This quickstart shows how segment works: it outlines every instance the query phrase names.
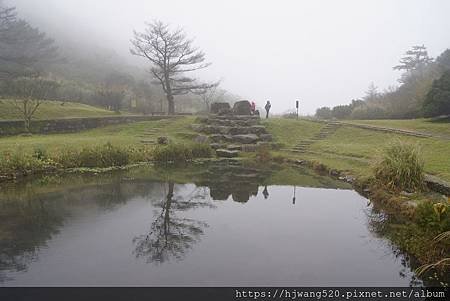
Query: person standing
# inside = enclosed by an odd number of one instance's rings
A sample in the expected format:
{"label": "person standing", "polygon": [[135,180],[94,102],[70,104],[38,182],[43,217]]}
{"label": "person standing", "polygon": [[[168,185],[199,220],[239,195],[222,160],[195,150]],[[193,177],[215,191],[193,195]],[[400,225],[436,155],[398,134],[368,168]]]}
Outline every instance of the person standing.
{"label": "person standing", "polygon": [[270,101],[267,101],[266,106],[265,104],[266,116],[266,120],[269,116],[269,112],[271,108],[271,104]]}
{"label": "person standing", "polygon": [[256,110],[256,105],[254,101],[252,101],[251,104],[251,111],[252,115],[254,115]]}

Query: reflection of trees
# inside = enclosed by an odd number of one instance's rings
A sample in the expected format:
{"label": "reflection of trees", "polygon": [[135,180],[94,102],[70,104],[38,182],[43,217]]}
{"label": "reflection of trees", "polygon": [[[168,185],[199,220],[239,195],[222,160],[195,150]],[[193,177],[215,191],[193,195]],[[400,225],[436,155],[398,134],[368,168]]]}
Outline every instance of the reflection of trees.
{"label": "reflection of trees", "polygon": [[26,270],[29,263],[36,259],[39,250],[52,236],[58,232],[63,223],[64,215],[57,206],[57,204],[34,199],[36,200],[10,201],[0,201],[0,283],[8,279],[8,277],[2,275],[1,271],[22,271]]}
{"label": "reflection of trees", "polygon": [[178,259],[182,259],[187,251],[199,240],[204,228],[209,227],[206,223],[187,218],[178,217],[177,212],[184,211],[201,207],[214,207],[211,203],[205,200],[205,190],[197,189],[188,197],[184,196],[185,199],[176,198],[174,195],[174,182],[169,182],[166,198],[154,206],[162,209],[152,223],[148,233],[134,238],[133,242],[135,245],[135,252],[136,257],[145,257],[148,262],[157,262],[161,263],[168,261],[172,258]]}

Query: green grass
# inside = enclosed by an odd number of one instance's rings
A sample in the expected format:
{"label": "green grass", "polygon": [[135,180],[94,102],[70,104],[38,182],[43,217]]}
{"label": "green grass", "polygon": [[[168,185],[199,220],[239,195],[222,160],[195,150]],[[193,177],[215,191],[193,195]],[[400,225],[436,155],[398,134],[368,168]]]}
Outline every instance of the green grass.
{"label": "green grass", "polygon": [[301,120],[278,118],[273,118],[271,119],[263,120],[262,124],[266,126],[267,130],[274,136],[275,142],[279,143],[286,147],[290,147],[295,145],[302,139],[309,138],[320,131],[320,129],[323,125],[319,123],[309,121],[300,119]]}
{"label": "green grass", "polygon": [[[425,163],[425,172],[436,176],[450,182],[450,140],[435,138],[421,138],[391,133],[382,132],[346,126],[342,126],[332,135],[325,139],[312,144],[309,149],[315,153],[307,153],[299,154],[280,151],[279,153],[293,158],[311,160],[316,160],[332,168],[340,170],[348,171],[358,176],[368,176],[371,172],[370,166],[379,151],[393,141],[401,140],[418,146]],[[288,146],[294,145],[301,140],[309,138],[319,131],[325,125],[320,123],[304,120],[296,120],[270,119],[265,122],[268,129],[275,137],[277,141]],[[418,125],[425,122],[422,120],[418,120]],[[442,126],[438,122],[436,126]]]}
{"label": "green grass", "polygon": [[359,120],[349,121],[350,123],[361,124],[400,129],[428,133],[434,135],[444,136],[450,138],[450,119],[445,119],[440,120],[426,119],[420,119],[398,120]]}
{"label": "green grass", "polygon": [[[13,136],[0,138],[0,152],[15,152],[19,151],[32,153],[37,148],[46,150],[48,152],[57,151],[63,149],[80,149],[86,146],[96,146],[105,144],[109,142],[113,145],[122,146],[133,146],[142,145],[141,140],[150,139],[155,139],[159,136],[168,136],[170,140],[176,143],[190,142],[195,134],[188,126],[193,122],[194,117],[185,117],[181,118],[155,121],[149,121],[104,127],[76,133],[64,134],[58,134],[23,136]],[[148,136],[142,137],[146,132],[153,128],[159,129],[155,133]]]}
{"label": "green grass", "polygon": [[[100,108],[83,104],[71,102],[51,101],[44,101],[39,107],[32,119],[50,119],[74,117],[85,117],[108,116],[117,115],[117,113]],[[13,100],[0,99],[0,120],[22,120],[22,113],[15,107]]]}

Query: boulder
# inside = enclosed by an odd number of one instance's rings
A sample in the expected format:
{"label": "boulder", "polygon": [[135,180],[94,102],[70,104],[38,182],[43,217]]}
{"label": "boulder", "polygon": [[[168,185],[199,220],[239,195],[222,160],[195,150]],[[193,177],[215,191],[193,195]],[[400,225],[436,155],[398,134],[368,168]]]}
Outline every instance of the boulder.
{"label": "boulder", "polygon": [[253,144],[257,142],[259,138],[258,137],[257,135],[253,134],[247,134],[243,135],[234,135],[230,138],[234,142],[245,144]]}
{"label": "boulder", "polygon": [[236,115],[251,115],[251,106],[250,102],[245,100],[246,101],[239,101],[234,104],[233,109],[233,114]]}
{"label": "boulder", "polygon": [[217,114],[221,116],[232,115],[233,113],[232,109],[230,108],[225,108],[227,109],[223,108],[225,109],[220,109]]}
{"label": "boulder", "polygon": [[232,150],[222,149],[218,149],[217,148],[216,153],[218,157],[233,158],[238,156],[239,152],[240,151]]}
{"label": "boulder", "polygon": [[213,134],[215,135],[211,135],[209,136],[210,140],[217,143],[218,142],[220,142],[224,140],[224,135],[218,134]]}
{"label": "boulder", "polygon": [[220,111],[229,110],[231,109],[230,104],[226,102],[216,102],[211,104],[210,112],[214,114],[218,114]]}
{"label": "boulder", "polygon": [[230,150],[238,150],[238,151],[242,149],[242,146],[240,145],[235,144],[231,144],[227,146],[227,149]]}
{"label": "boulder", "polygon": [[224,147],[224,145],[219,143],[211,143],[210,146],[211,148],[216,150]]}

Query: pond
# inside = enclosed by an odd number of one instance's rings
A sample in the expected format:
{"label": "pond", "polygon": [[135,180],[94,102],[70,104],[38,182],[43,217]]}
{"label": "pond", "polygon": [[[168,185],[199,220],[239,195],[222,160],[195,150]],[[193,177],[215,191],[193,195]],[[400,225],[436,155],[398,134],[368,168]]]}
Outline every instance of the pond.
{"label": "pond", "polygon": [[46,177],[20,184],[2,185],[0,193],[0,284],[6,286],[38,285],[53,286],[97,286],[109,285],[178,286],[401,286],[424,284],[411,271],[407,260],[386,240],[379,236],[372,230],[371,223],[374,213],[370,202],[345,184],[307,170],[262,170],[224,165],[174,170],[147,168],[96,175],[76,175],[60,177]]}

